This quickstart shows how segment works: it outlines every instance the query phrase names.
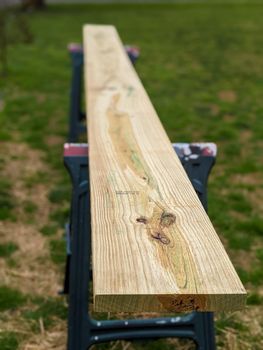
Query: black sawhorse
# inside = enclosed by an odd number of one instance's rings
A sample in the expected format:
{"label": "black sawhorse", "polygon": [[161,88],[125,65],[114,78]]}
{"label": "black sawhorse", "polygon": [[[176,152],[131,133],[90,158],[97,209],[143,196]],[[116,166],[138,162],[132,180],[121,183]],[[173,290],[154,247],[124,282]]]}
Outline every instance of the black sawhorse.
{"label": "black sawhorse", "polygon": [[[68,45],[68,50],[70,54],[72,65],[72,72],[70,92],[70,100],[69,123],[68,142],[77,142],[80,135],[86,132],[86,127],[84,123],[86,117],[85,113],[81,110],[82,89],[83,71],[83,50],[81,45],[73,43]],[[138,48],[130,46],[125,46],[126,51],[132,63],[135,64],[135,63],[139,56],[139,52]]]}
{"label": "black sawhorse", "polygon": [[[172,337],[189,338],[195,342],[199,350],[215,350],[215,343],[213,313],[207,312],[195,312],[182,316],[165,317],[149,319],[110,320],[98,321],[91,318],[88,312],[89,306],[89,297],[91,238],[89,194],[88,163],[88,144],[64,144],[64,159],[65,165],[69,172],[73,186],[70,219],[70,245],[72,252],[68,255],[64,291],[69,293],[68,343],[68,350],[87,350],[91,345],[116,340],[154,339]],[[215,144],[174,144],[173,146],[179,157],[203,205],[207,209],[207,199],[206,190],[208,176],[215,162],[216,148]]]}
{"label": "black sawhorse", "polygon": [[72,73],[70,93],[70,102],[69,121],[69,125],[68,142],[76,142],[78,139],[80,134],[82,134],[86,131],[86,127],[84,123],[85,118],[85,114],[81,108],[81,100],[82,96],[81,91],[82,91],[83,59],[83,51],[81,46],[77,44],[69,44],[68,49],[70,54],[72,66]]}

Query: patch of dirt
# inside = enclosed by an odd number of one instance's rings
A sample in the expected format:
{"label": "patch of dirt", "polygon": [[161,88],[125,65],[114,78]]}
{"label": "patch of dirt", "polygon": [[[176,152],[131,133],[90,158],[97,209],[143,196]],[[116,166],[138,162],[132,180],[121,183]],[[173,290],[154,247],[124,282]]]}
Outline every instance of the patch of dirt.
{"label": "patch of dirt", "polygon": [[263,216],[263,199],[262,201],[263,195],[263,188],[261,187],[256,187],[258,188],[254,191],[248,191],[247,195],[249,200],[252,204],[253,206],[259,214]]}
{"label": "patch of dirt", "polygon": [[61,146],[61,150],[63,145],[64,144],[65,140],[63,137],[55,135],[50,135],[45,138],[45,140],[46,144],[52,146],[62,145]]}
{"label": "patch of dirt", "polygon": [[223,346],[218,345],[218,350],[255,350],[250,343],[239,339],[238,333],[235,329],[228,327],[227,328],[221,331],[222,332],[222,336],[220,338],[222,344],[223,341]]}
{"label": "patch of dirt", "polygon": [[230,181],[236,184],[251,185],[262,185],[263,183],[262,174],[256,173],[252,173],[250,174],[235,174],[231,176],[231,180]]}
{"label": "patch of dirt", "polygon": [[263,348],[262,332],[263,318],[263,307],[259,305],[255,306],[248,306],[245,310],[228,315],[230,316],[228,317],[234,320],[240,324],[244,325],[245,329],[241,331],[230,327],[225,327],[224,329],[220,329],[220,344],[217,349],[224,350],[259,350]]}
{"label": "patch of dirt", "polygon": [[12,256],[15,260],[17,265],[11,268],[4,259],[0,259],[0,279],[2,283],[9,286],[20,290],[26,294],[32,294],[44,296],[56,296],[61,286],[59,283],[59,275],[57,270],[50,259],[46,238],[41,235],[36,228],[31,225],[27,225],[19,223],[1,222],[0,225],[0,242],[14,241],[18,246],[19,248]]}
{"label": "patch of dirt", "polygon": [[[0,318],[0,332],[14,332],[23,336],[27,336],[28,337],[32,335],[32,331],[31,326],[29,323],[21,321],[21,309],[17,310],[12,310],[11,312],[7,311],[3,313],[1,313],[5,316]],[[23,307],[22,310],[24,310]]]}
{"label": "patch of dirt", "polygon": [[42,103],[46,101],[47,97],[46,94],[42,94],[38,93],[36,95],[36,99],[38,103]]}
{"label": "patch of dirt", "polygon": [[220,111],[220,107],[219,106],[215,104],[211,104],[210,107],[211,114],[212,116],[216,116],[218,115]]}
{"label": "patch of dirt", "polygon": [[244,130],[240,131],[239,136],[241,142],[244,143],[248,143],[251,138],[253,134],[251,130],[247,129],[248,130]]}
{"label": "patch of dirt", "polygon": [[[25,144],[19,144],[7,142],[1,144],[1,150],[4,158],[6,159],[4,163],[3,176],[10,180],[12,185],[11,191],[15,199],[16,206],[14,210],[16,219],[16,222],[4,221],[0,223],[0,238],[1,242],[13,241],[17,244],[19,248],[12,256],[18,266],[9,267],[6,260],[0,258],[0,280],[7,285],[15,288],[19,288],[22,292],[30,294],[31,293],[46,296],[52,296],[56,295],[59,289],[59,274],[57,268],[50,259],[48,241],[40,232],[41,228],[49,223],[49,215],[53,208],[48,199],[48,194],[52,184],[48,183],[41,183],[41,177],[38,182],[32,186],[27,186],[26,179],[35,176],[38,172],[47,173],[52,176],[51,172],[47,165],[43,162],[43,152],[32,149]],[[29,213],[24,210],[24,202],[33,203],[36,207],[33,213]]]}
{"label": "patch of dirt", "polygon": [[230,182],[234,184],[253,186],[256,188],[253,190],[246,190],[245,193],[246,196],[256,212],[263,215],[263,200],[262,202],[263,194],[263,181],[262,174],[260,173],[251,173],[247,174],[235,174],[231,176]]}
{"label": "patch of dirt", "polygon": [[237,315],[238,320],[247,327],[248,327],[248,336],[254,338],[254,340],[251,345],[250,343],[251,349],[262,349],[263,347],[262,331],[263,323],[263,306],[261,305],[256,305],[254,306],[250,306],[246,308],[243,312],[238,312]]}
{"label": "patch of dirt", "polygon": [[228,248],[228,254],[230,255],[231,259],[232,262],[234,266],[239,267],[247,271],[248,270],[254,265],[255,265],[256,260],[256,256],[255,252],[251,250],[252,251],[236,250],[231,250],[231,252]]}
{"label": "patch of dirt", "polygon": [[5,104],[4,102],[1,98],[0,96],[0,112],[2,112],[4,110]]}
{"label": "patch of dirt", "polygon": [[45,330],[43,323],[41,319],[39,319],[41,333],[33,336],[26,340],[20,345],[19,350],[49,350],[53,349],[60,350],[66,350],[66,335],[65,337],[67,327],[66,325],[66,321],[62,321],[58,319],[56,322],[56,326],[49,330]]}
{"label": "patch of dirt", "polygon": [[[261,336],[262,335],[263,315],[263,307],[259,305],[255,305],[257,306],[250,306],[246,308],[244,312],[238,312],[237,316],[241,322],[248,326],[250,330],[250,334],[255,337],[257,336]],[[262,338],[261,344],[263,345],[263,340]]]}
{"label": "patch of dirt", "polygon": [[51,188],[52,184],[48,183],[41,183],[41,179],[36,183],[31,186],[27,186],[28,179],[32,178],[39,173],[52,175],[51,171],[43,161],[44,153],[38,150],[34,150],[25,144],[20,144],[7,142],[1,144],[1,150],[5,159],[5,166],[2,173],[12,184],[12,195],[14,196],[16,204],[15,211],[16,218],[19,223],[24,222],[28,222],[28,215],[24,211],[24,203],[28,202],[36,204],[37,209],[34,215],[36,222],[34,223],[39,229],[48,222],[49,215],[52,209],[52,206],[48,199],[48,194]]}
{"label": "patch of dirt", "polygon": [[223,117],[223,121],[226,122],[230,123],[234,121],[235,120],[235,116],[229,114],[225,114]]}
{"label": "patch of dirt", "polygon": [[237,100],[237,96],[235,92],[236,91],[230,90],[223,90],[218,93],[218,97],[221,101],[226,102],[233,103]]}
{"label": "patch of dirt", "polygon": [[233,210],[230,210],[229,213],[231,216],[233,218],[238,221],[244,221],[247,217],[248,216],[243,213],[238,212]]}

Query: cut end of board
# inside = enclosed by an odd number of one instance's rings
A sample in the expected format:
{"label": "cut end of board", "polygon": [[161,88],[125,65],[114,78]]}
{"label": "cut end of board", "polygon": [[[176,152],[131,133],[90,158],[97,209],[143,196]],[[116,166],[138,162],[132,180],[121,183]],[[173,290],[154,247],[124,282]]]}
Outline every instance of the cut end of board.
{"label": "cut end of board", "polygon": [[134,313],[143,311],[146,312],[188,312],[192,311],[213,312],[220,312],[223,308],[225,312],[231,312],[241,310],[245,308],[247,295],[245,291],[243,291],[238,294],[206,294],[200,295],[192,294],[176,295],[178,294],[170,295],[95,295],[94,312],[121,312]]}

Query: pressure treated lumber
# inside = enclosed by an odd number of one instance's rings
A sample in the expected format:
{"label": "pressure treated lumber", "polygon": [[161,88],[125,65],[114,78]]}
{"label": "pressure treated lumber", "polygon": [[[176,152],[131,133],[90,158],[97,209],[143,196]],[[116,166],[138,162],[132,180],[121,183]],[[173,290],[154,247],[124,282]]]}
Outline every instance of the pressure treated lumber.
{"label": "pressure treated lumber", "polygon": [[181,164],[135,71],[125,53],[117,32],[113,26],[87,25],[84,28],[84,39],[85,77],[88,124],[90,187],[91,201],[92,251],[94,302],[96,311],[130,312],[153,311],[223,311],[242,309],[245,303],[246,292],[190,182]]}

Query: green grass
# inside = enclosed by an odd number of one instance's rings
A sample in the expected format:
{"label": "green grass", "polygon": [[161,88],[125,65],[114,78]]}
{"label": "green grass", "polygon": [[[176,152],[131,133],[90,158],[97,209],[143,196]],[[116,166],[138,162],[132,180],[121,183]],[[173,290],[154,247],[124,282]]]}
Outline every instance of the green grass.
{"label": "green grass", "polygon": [[[259,204],[263,184],[257,179],[262,179],[263,91],[263,4],[207,4],[144,5],[61,5],[49,6],[44,12],[26,14],[35,40],[31,45],[16,44],[9,47],[9,76],[0,80],[0,98],[4,100],[4,108],[0,113],[0,141],[25,142],[32,148],[41,150],[48,171],[39,171],[32,175],[24,178],[24,184],[30,192],[38,185],[51,185],[48,198],[52,206],[48,222],[40,229],[49,247],[51,260],[62,267],[65,256],[65,242],[54,238],[59,228],[63,228],[69,217],[70,179],[63,165],[62,144],[51,144],[49,137],[59,137],[65,141],[68,129],[70,62],[66,47],[70,41],[82,42],[82,27],[84,23],[108,23],[116,25],[124,43],[135,44],[141,48],[141,55],[136,65],[136,69],[149,95],[171,140],[175,142],[198,141],[212,141],[218,144],[217,162],[209,180],[209,211],[212,221],[232,256],[237,256],[245,251],[245,261],[240,267],[237,262],[236,267],[243,282],[252,291],[248,301],[251,306],[262,307],[262,297],[258,291],[263,284],[262,208]],[[0,157],[0,220],[15,220],[16,199],[12,193],[13,184],[1,174],[6,165],[6,157]],[[0,309],[16,308],[26,304],[26,297],[17,290],[0,287]],[[36,308],[24,316],[24,320],[33,323],[40,316],[49,324],[48,313],[60,317],[60,306],[42,300]],[[219,320],[218,329],[234,328],[238,330],[242,339],[247,327],[235,319],[222,316]],[[38,204],[26,200],[22,204],[25,214],[34,215],[35,220],[26,224],[36,225]],[[4,254],[9,265],[15,268],[17,262],[4,246]],[[252,335],[243,337],[259,350],[258,338]],[[168,346],[165,341],[148,345],[159,349]],[[136,349],[143,348],[142,344],[136,343]],[[218,331],[220,337],[224,332]]]}
{"label": "green grass", "polygon": [[19,266],[19,262],[15,259],[11,257],[13,256],[9,257],[6,261],[9,268],[18,268]]}
{"label": "green grass", "polygon": [[13,242],[6,242],[8,243],[4,243],[0,244],[0,257],[9,258],[17,249],[18,251],[18,246]]}
{"label": "green grass", "polygon": [[232,237],[232,231],[228,232],[229,247],[232,249],[237,250],[249,250],[253,244],[253,237],[250,237],[249,235],[242,232],[241,232],[237,235],[233,235]]}
{"label": "green grass", "polygon": [[262,237],[263,237],[263,220],[261,217],[255,216],[253,216],[248,219],[242,222],[237,223],[236,227],[238,231],[247,232],[250,236],[252,235],[256,235]]}
{"label": "green grass", "polygon": [[237,321],[236,321],[234,317],[226,313],[222,313],[220,319],[216,322],[216,326],[220,333],[222,329],[228,328],[232,328],[238,331],[244,331],[248,329],[247,325],[245,325]]}
{"label": "green grass", "polygon": [[0,178],[0,220],[9,219],[13,219],[13,213],[12,209],[14,209],[15,205],[14,199],[11,192],[11,188],[12,186],[8,179],[4,178]]}
{"label": "green grass", "polygon": [[50,202],[55,203],[61,203],[66,200],[67,202],[69,201],[70,187],[64,183],[60,185],[57,185],[49,194],[49,198]]}
{"label": "green grass", "polygon": [[23,205],[24,211],[29,214],[32,214],[36,212],[38,207],[37,206],[34,202],[27,200],[23,203]]}
{"label": "green grass", "polygon": [[252,269],[248,265],[248,269],[246,270],[242,268],[237,267],[237,271],[239,275],[239,276],[244,284],[248,284],[253,286],[261,286],[263,283],[263,273],[262,266],[258,266],[258,263],[257,265],[252,267]]}
{"label": "green grass", "polygon": [[0,286],[0,312],[3,311],[16,309],[26,303],[26,296],[21,293],[18,289],[11,288],[7,286]]}
{"label": "green grass", "polygon": [[250,294],[247,300],[247,304],[250,305],[261,305],[263,301],[263,298],[259,295],[255,293],[251,293],[253,294]]}
{"label": "green grass", "polygon": [[56,222],[59,226],[63,228],[64,227],[66,222],[68,222],[69,218],[69,207],[68,205],[65,207],[62,206],[62,207],[55,210],[50,214],[50,219],[52,222]]}
{"label": "green grass", "polygon": [[258,257],[259,261],[263,263],[263,249],[260,249],[256,251],[257,259]]}
{"label": "green grass", "polygon": [[58,225],[56,224],[49,224],[51,225],[46,225],[41,228],[40,232],[45,236],[50,236],[55,235],[58,229]]}
{"label": "green grass", "polygon": [[18,349],[19,343],[16,333],[12,332],[0,332],[0,346],[1,350],[14,350]]}
{"label": "green grass", "polygon": [[33,310],[28,310],[23,313],[23,317],[31,323],[32,329],[35,333],[40,333],[39,322],[40,317],[43,321],[45,329],[47,329],[55,324],[56,318],[65,319],[67,318],[67,308],[65,304],[61,298],[56,298],[58,299],[53,298],[45,299],[38,298],[35,302],[38,306]]}
{"label": "green grass", "polygon": [[4,167],[6,162],[5,163],[5,159],[1,156],[0,157],[0,170],[2,171]]}
{"label": "green grass", "polygon": [[252,209],[252,207],[250,203],[243,194],[242,194],[239,189],[239,192],[235,192],[233,191],[228,195],[227,200],[229,203],[230,207],[239,212],[241,212],[246,213],[251,211]]}
{"label": "green grass", "polygon": [[37,171],[36,173],[30,176],[26,177],[26,178],[24,181],[25,186],[28,188],[34,188],[34,186],[39,184],[48,183],[50,180],[49,174],[48,174],[45,172],[41,171]]}
{"label": "green grass", "polygon": [[57,240],[51,240],[50,243],[50,250],[51,260],[56,264],[62,266],[65,264],[66,252],[65,240],[61,239]]}

